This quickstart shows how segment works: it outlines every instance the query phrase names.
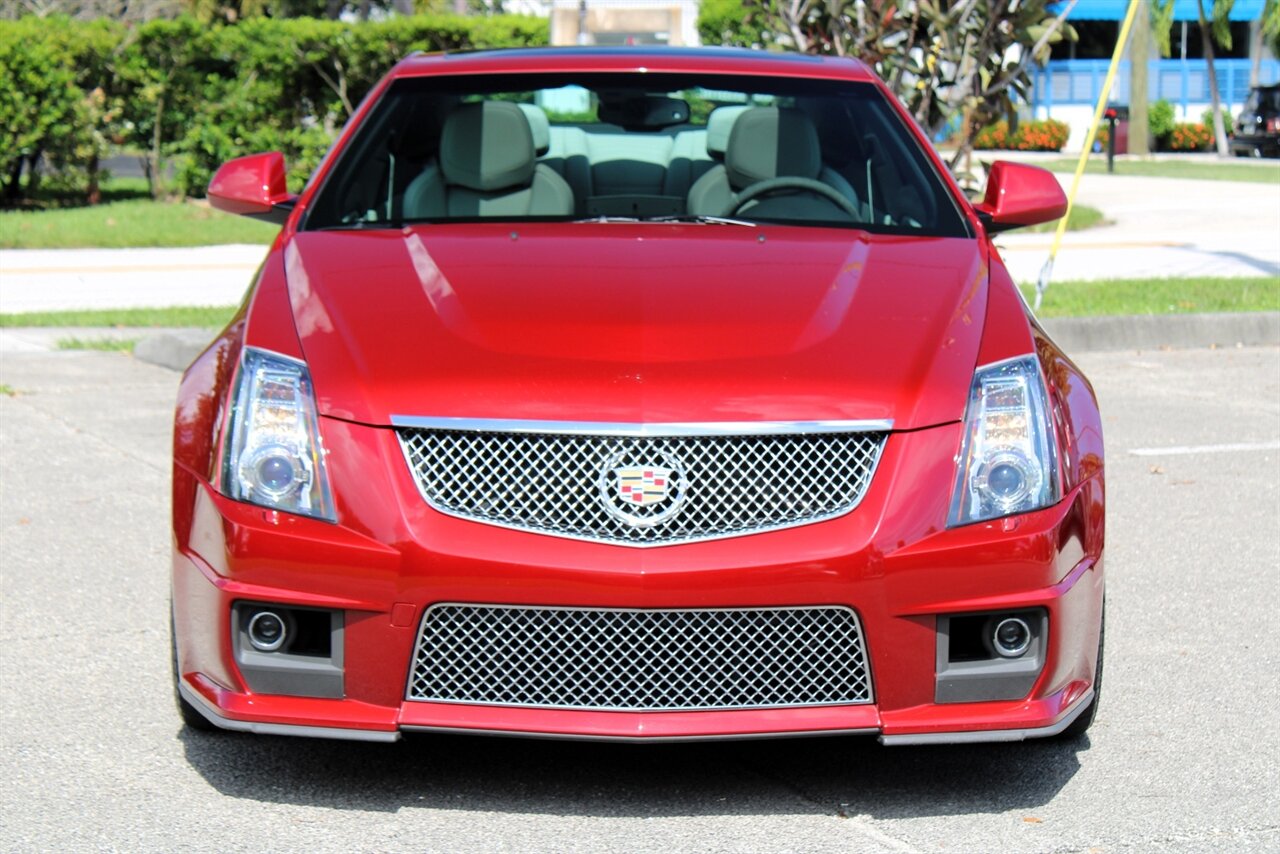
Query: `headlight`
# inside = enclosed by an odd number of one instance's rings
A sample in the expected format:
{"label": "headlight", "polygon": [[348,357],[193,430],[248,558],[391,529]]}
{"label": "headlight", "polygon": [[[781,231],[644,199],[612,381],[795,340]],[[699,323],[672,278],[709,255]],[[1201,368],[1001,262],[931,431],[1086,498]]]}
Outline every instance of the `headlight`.
{"label": "headlight", "polygon": [[1055,503],[1060,496],[1056,441],[1051,434],[1046,392],[1036,357],[1028,356],[980,367],[975,373],[965,416],[965,426],[948,524],[952,527],[1035,510]]}
{"label": "headlight", "polygon": [[320,438],[315,403],[306,364],[271,352],[245,347],[236,383],[223,476],[224,491],[232,498],[280,510],[334,521],[335,517]]}

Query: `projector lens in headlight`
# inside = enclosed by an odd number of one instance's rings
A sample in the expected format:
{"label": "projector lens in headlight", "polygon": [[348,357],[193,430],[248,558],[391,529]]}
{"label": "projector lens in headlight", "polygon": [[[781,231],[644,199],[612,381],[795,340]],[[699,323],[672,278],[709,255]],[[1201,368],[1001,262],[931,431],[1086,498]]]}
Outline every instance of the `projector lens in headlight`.
{"label": "projector lens in headlight", "polygon": [[245,348],[236,387],[225,463],[224,488],[230,497],[285,511],[333,521],[335,517],[325,467],[312,388],[305,363],[281,355],[252,348]]}
{"label": "projector lens in headlight", "polygon": [[1036,357],[1028,356],[978,368],[975,374],[966,413],[964,436],[958,463],[949,524],[955,526],[1026,512],[1056,503],[1060,493],[1057,465],[1057,444],[1051,432],[1047,396]]}
{"label": "projector lens in headlight", "polygon": [[279,445],[270,445],[258,449],[243,459],[240,468],[240,475],[242,483],[278,501],[308,482],[310,476],[294,451]]}

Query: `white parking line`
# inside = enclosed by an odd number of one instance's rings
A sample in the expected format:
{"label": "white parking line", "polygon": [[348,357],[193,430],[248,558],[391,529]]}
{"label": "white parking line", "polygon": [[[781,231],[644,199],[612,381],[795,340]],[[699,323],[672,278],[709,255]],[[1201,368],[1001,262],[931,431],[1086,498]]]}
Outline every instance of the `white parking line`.
{"label": "white parking line", "polygon": [[1138,456],[1162,456],[1261,451],[1270,450],[1280,450],[1280,441],[1270,441],[1268,442],[1216,444],[1212,445],[1190,446],[1177,446],[1162,448],[1140,448],[1128,450],[1130,454]]}

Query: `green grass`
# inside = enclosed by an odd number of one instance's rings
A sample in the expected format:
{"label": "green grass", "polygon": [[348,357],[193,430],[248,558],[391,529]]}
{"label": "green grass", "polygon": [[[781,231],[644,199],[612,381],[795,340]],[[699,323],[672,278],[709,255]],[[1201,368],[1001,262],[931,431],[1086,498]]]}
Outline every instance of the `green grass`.
{"label": "green grass", "polygon": [[[1139,279],[1051,282],[1045,293],[1039,317],[1063,317],[1113,315],[1143,315],[1222,312],[1280,311],[1280,277],[1231,278],[1198,277],[1178,279]],[[1032,283],[1019,286],[1029,302],[1034,300],[1035,287]]]}
{"label": "green grass", "polygon": [[[1108,222],[1101,211],[1095,208],[1083,205],[1076,205],[1072,207],[1067,226],[1067,231],[1079,231],[1107,224]],[[1056,231],[1059,220],[1041,224],[1023,229],[1019,229],[1019,233],[1033,233],[1052,232]]]}
{"label": "green grass", "polygon": [[207,204],[189,201],[156,202],[149,197],[146,180],[139,178],[112,178],[102,184],[102,205],[84,206],[82,195],[43,190],[25,209],[0,211],[0,248],[82,248],[177,247],[241,243],[268,244],[279,230],[276,226],[213,210]]}
{"label": "green grass", "polygon": [[278,230],[277,226],[223,213],[193,202],[157,202],[146,199],[129,199],[88,207],[0,212],[0,248],[75,248],[174,247],[212,245],[235,243],[265,244],[271,242]]}
{"label": "green grass", "polygon": [[228,322],[236,310],[236,306],[203,306],[195,307],[177,306],[179,307],[60,311],[29,313],[14,313],[0,314],[0,327],[177,327],[220,328]]}
{"label": "green grass", "polygon": [[[1280,160],[1275,164],[1252,164],[1225,162],[1215,159],[1208,159],[1203,162],[1183,160],[1117,160],[1115,164],[1116,175],[1226,181],[1274,184],[1280,184]],[[1047,162],[1041,165],[1055,172],[1073,173],[1077,165],[1076,159],[1061,159]],[[1092,155],[1086,166],[1086,174],[1107,174],[1106,160],[1104,155]]]}
{"label": "green grass", "polygon": [[90,338],[66,337],[57,339],[56,345],[59,350],[87,350],[132,353],[139,339],[135,338]]}

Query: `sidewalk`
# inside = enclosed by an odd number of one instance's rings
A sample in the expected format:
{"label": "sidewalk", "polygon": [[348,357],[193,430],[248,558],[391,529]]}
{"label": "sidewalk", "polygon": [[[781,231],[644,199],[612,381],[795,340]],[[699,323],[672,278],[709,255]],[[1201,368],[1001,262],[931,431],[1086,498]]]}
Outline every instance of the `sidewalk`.
{"label": "sidewalk", "polygon": [[0,313],[189,305],[231,305],[239,302],[267,252],[267,245],[233,245],[180,248],[15,250],[0,250]]}
{"label": "sidewalk", "polygon": [[[1114,224],[1065,234],[1053,271],[1053,281],[1085,279],[1211,276],[1280,276],[1280,186],[1270,184],[1085,174],[1076,202],[1099,209]],[[1030,234],[1013,231],[995,240],[1016,282],[1036,282],[1053,241],[1053,232]],[[1064,173],[1056,175],[1067,189],[1073,176]]]}
{"label": "sidewalk", "polygon": [[205,347],[215,334],[212,330],[181,328],[149,327],[0,327],[0,354],[44,352],[60,349],[58,343],[65,339],[79,339],[83,341],[118,340],[142,340],[159,337],[181,339],[187,348],[182,352],[191,356],[182,364],[183,368]]}

